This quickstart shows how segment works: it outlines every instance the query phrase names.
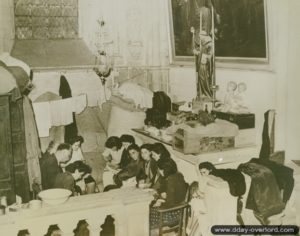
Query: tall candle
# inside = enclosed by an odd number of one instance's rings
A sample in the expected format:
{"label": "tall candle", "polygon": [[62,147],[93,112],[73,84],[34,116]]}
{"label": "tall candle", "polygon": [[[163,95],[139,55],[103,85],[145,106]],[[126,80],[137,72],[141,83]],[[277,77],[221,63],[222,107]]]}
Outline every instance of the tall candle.
{"label": "tall candle", "polygon": [[216,85],[215,70],[215,37],[214,33],[215,35],[214,22],[214,9],[212,4],[211,9],[212,25],[212,31],[211,29],[212,37],[212,52],[213,66],[212,85],[214,86]]}

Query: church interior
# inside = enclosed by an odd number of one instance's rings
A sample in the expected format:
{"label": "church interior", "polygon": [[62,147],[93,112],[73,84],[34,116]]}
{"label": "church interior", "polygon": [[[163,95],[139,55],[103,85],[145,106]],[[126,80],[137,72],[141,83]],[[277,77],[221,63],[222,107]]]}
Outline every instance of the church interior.
{"label": "church interior", "polygon": [[0,235],[37,236],[73,235],[78,236],[144,236],[152,235],[207,236],[221,233],[216,226],[237,226],[235,230],[256,229],[268,225],[267,231],[250,231],[257,235],[281,231],[284,235],[299,235],[300,217],[300,122],[300,99],[298,74],[300,46],[300,31],[298,27],[300,4],[297,0],[104,0],[0,0]]}

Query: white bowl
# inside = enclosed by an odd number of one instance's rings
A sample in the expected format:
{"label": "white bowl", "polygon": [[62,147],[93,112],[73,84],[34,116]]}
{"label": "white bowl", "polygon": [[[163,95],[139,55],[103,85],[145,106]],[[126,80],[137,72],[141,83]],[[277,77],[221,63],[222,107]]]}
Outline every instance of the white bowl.
{"label": "white bowl", "polygon": [[42,206],[42,201],[40,200],[32,200],[30,201],[29,202],[29,208],[33,210],[37,210],[41,208]]}
{"label": "white bowl", "polygon": [[41,198],[44,204],[45,203],[51,205],[57,205],[66,202],[72,193],[70,190],[58,188],[54,188],[56,189],[50,189],[42,191],[38,194],[39,198]]}

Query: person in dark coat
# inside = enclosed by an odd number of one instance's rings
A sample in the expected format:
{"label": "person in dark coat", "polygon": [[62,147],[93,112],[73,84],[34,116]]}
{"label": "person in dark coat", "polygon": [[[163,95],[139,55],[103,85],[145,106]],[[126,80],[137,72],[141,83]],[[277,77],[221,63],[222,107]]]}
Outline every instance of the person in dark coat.
{"label": "person in dark coat", "polygon": [[279,189],[283,191],[282,198],[283,202],[286,204],[289,199],[290,199],[292,192],[294,188],[294,179],[293,174],[294,170],[288,167],[275,162],[267,159],[255,158],[253,158],[249,161],[252,163],[256,163],[264,166],[271,170],[275,177],[278,185]]}
{"label": "person in dark coat", "polygon": [[41,174],[42,182],[42,186],[44,190],[48,189],[53,188],[55,179],[57,175],[58,174],[63,172],[61,166],[61,164],[67,163],[71,158],[72,154],[72,149],[71,145],[65,143],[61,143],[63,144],[58,145],[56,152],[53,154],[48,153],[41,158],[40,162]]}
{"label": "person in dark coat", "polygon": [[[188,188],[188,184],[186,183],[182,174],[177,171],[177,167],[175,162],[168,161],[158,162],[158,169],[160,173],[163,177],[163,185],[156,200],[151,204],[150,213],[150,228],[152,229],[157,228],[159,221],[159,217],[158,219],[159,213],[156,211],[159,209],[164,209],[173,207],[182,203],[186,200],[186,196]],[[163,221],[168,224],[172,225],[177,223],[179,219],[179,212],[175,211],[168,214],[167,213],[163,215]]]}
{"label": "person in dark coat", "polygon": [[240,170],[232,169],[229,168],[225,169],[217,169],[212,163],[208,162],[203,162],[199,164],[199,170],[201,175],[212,175],[218,177],[227,182],[229,186],[230,194],[233,196],[241,196],[245,194],[246,190],[246,184],[245,179],[243,175]]}
{"label": "person in dark coat", "polygon": [[159,129],[163,127],[167,127],[171,125],[171,123],[167,118],[167,113],[171,111],[171,100],[169,96],[162,91],[156,91],[158,92],[154,92],[152,102],[153,100],[153,107],[149,109],[146,110],[146,115],[145,124],[153,126]]}
{"label": "person in dark coat", "polygon": [[163,186],[161,189],[160,199],[162,199],[165,201],[160,204],[156,204],[157,207],[158,205],[162,208],[168,208],[173,207],[180,203],[184,202],[187,190],[187,184],[184,179],[184,177],[177,169],[176,163],[174,162],[166,161],[168,162],[162,162],[158,163],[158,169],[160,173],[164,180],[163,182]]}
{"label": "person in dark coat", "polygon": [[264,225],[270,224],[268,218],[271,216],[281,213],[286,206],[282,200],[281,193],[273,173],[270,169],[264,166],[250,161],[250,162],[240,164],[238,169],[245,173],[251,177],[251,183],[246,203],[246,208],[253,210],[254,216]]}

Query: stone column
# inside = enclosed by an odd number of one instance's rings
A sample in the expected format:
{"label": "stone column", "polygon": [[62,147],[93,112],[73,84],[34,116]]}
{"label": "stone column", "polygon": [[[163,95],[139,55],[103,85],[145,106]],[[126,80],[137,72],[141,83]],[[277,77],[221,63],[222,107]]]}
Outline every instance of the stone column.
{"label": "stone column", "polygon": [[89,225],[88,227],[89,229],[89,236],[99,236],[100,232],[100,225],[102,225],[105,219],[105,216],[94,216],[96,217],[91,217],[87,219],[86,220]]}

